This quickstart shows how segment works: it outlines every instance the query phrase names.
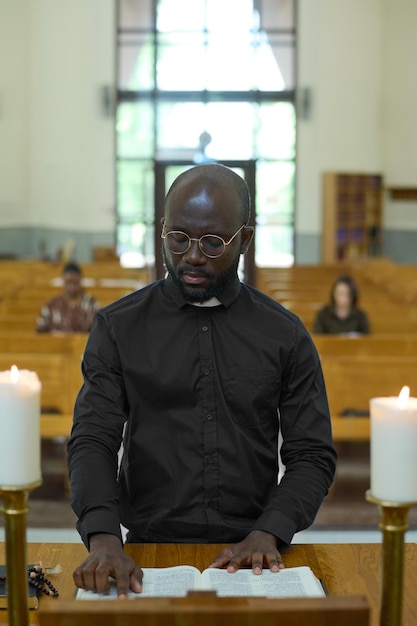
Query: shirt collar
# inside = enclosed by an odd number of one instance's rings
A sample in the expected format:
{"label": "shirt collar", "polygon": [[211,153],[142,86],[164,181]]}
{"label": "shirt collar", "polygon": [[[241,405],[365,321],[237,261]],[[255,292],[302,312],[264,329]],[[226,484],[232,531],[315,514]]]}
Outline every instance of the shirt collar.
{"label": "shirt collar", "polygon": [[221,302],[216,298],[218,297],[213,297],[203,302],[190,302],[191,305],[203,308],[209,308],[221,305]]}
{"label": "shirt collar", "polygon": [[[223,287],[222,291],[217,297],[218,303],[226,307],[229,307],[239,295],[241,287],[241,283],[238,277],[234,281]],[[169,274],[164,280],[167,293],[168,293],[180,308],[188,303],[184,298]],[[203,303],[203,305],[213,306],[212,299],[207,304]]]}

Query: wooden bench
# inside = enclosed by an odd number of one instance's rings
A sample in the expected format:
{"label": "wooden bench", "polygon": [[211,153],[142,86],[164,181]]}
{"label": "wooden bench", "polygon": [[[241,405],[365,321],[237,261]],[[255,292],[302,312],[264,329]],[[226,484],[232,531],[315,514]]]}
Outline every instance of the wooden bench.
{"label": "wooden bench", "polygon": [[[7,300],[12,303],[14,302],[33,303],[38,311],[46,302],[55,297],[62,295],[63,291],[63,287],[47,286],[30,286],[28,287],[23,287],[16,291],[13,297]],[[101,286],[96,285],[86,288],[87,292],[94,297],[104,306],[113,302],[134,291],[134,286],[125,284],[117,286]]]}
{"label": "wooden bench", "polygon": [[15,365],[21,370],[30,370],[37,373],[42,385],[41,392],[41,408],[46,411],[67,413],[73,410],[74,398],[73,390],[71,386],[72,364],[67,355],[50,353],[43,354],[15,353],[13,354],[0,354],[0,370],[9,370],[11,365]]}
{"label": "wooden bench", "polygon": [[347,409],[369,411],[369,402],[371,397],[392,395],[397,396],[404,384],[408,385],[417,392],[417,335],[398,334],[394,335],[351,337],[328,335],[312,335],[320,356],[324,373],[332,418],[334,441],[370,441],[370,417],[356,416],[340,416],[340,412]]}
{"label": "wooden bench", "polygon": [[417,390],[417,356],[336,356],[322,355],[321,360],[328,396],[330,409],[332,416],[339,416],[348,410],[359,411],[369,410],[370,399],[379,396],[397,396],[404,385],[410,386],[412,396]]}
{"label": "wooden bench", "polygon": [[21,313],[4,313],[0,312],[0,333],[5,331],[14,333],[25,332],[33,332],[36,327],[36,322],[39,311],[35,317],[32,311],[28,314],[27,312]]}
{"label": "wooden bench", "polygon": [[313,334],[312,337],[316,347],[320,355],[329,356],[366,356],[375,357],[380,355],[389,356],[417,356],[417,328],[416,332],[412,334],[403,333],[387,334],[381,333],[362,336],[324,335]]}
{"label": "wooden bench", "polygon": [[44,410],[60,412],[66,414],[72,412],[76,396],[82,384],[81,367],[81,361],[87,338],[85,334],[59,335],[38,334],[34,332],[10,333],[1,332],[0,337],[0,370],[9,370],[13,364],[20,369],[28,369],[37,373],[42,384],[41,397],[41,405]]}
{"label": "wooden bench", "polygon": [[[62,289],[53,287],[44,287],[38,291],[35,287],[21,289],[12,297],[3,298],[0,304],[0,326],[2,323],[2,318],[16,318],[12,325],[16,328],[28,329],[29,327],[33,330],[36,328],[36,323],[42,308],[50,299],[58,295],[62,294]],[[131,293],[136,290],[131,286],[127,286],[113,287],[109,286],[107,287],[96,287],[92,289],[88,289],[88,292],[97,299],[102,308]],[[32,320],[30,327],[30,319]]]}
{"label": "wooden bench", "polygon": [[[345,273],[353,276],[358,284],[359,292],[359,306],[367,312],[370,320],[372,333],[417,333],[417,307],[414,301],[403,297],[396,297],[395,290],[382,282],[371,280],[372,268],[379,268],[378,264],[370,264],[370,270],[367,266],[354,264],[348,265],[340,265],[294,266],[290,268],[261,268],[257,270],[258,287],[289,310],[297,314],[311,332],[318,311],[322,306],[329,302],[331,286],[338,275]],[[381,267],[390,269],[379,270],[397,276],[401,271],[401,266],[381,263]],[[408,274],[412,275],[413,269],[409,267]],[[417,266],[413,272],[417,274]],[[410,285],[414,284],[410,278]]]}
{"label": "wooden bench", "polygon": [[[417,307],[404,304],[393,305],[379,302],[372,307],[366,307],[370,322],[372,334],[390,334],[417,333]],[[316,301],[285,301],[279,300],[284,307],[291,311],[299,317],[310,332],[313,332],[313,325],[318,311],[323,303]]]}
{"label": "wooden bench", "polygon": [[71,355],[78,355],[83,354],[88,335],[83,333],[73,333],[69,334],[59,333],[38,333],[33,331],[14,333],[3,332],[0,332],[0,351],[4,353],[22,352],[27,353],[63,353]]}
{"label": "wooden bench", "polygon": [[334,442],[366,442],[370,440],[370,417],[349,417],[331,416],[333,438]]}
{"label": "wooden bench", "polygon": [[398,302],[402,301],[415,304],[417,301],[417,264],[397,264],[387,259],[385,262],[377,263],[363,263],[357,268],[363,280],[370,286],[376,286],[382,291],[389,294],[390,298]]}
{"label": "wooden bench", "polygon": [[47,414],[41,414],[40,425],[40,431],[41,439],[51,440],[58,439],[63,441],[67,441],[70,435],[73,421],[73,413],[68,414],[53,415]]}
{"label": "wooden bench", "polygon": [[[4,279],[20,285],[45,284],[58,277],[62,277],[65,262],[44,261],[37,259],[0,260],[0,280]],[[81,269],[85,278],[93,278],[97,279],[108,278],[121,278],[135,280],[147,284],[151,279],[152,268],[126,268],[121,266],[118,260],[114,260],[106,262],[100,262],[80,263]]]}
{"label": "wooden bench", "polygon": [[256,273],[257,288],[266,293],[270,292],[270,286],[274,284],[276,288],[292,287],[301,289],[307,286],[314,286],[325,291],[327,296],[334,280],[341,274],[352,274],[353,270],[352,265],[347,263],[338,264],[296,265],[285,268],[257,268]]}

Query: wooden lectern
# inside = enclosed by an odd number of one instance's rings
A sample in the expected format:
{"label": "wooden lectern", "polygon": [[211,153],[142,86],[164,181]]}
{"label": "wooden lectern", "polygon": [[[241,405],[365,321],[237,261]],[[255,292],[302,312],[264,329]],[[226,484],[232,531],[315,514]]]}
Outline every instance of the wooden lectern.
{"label": "wooden lectern", "polygon": [[218,597],[214,591],[191,592],[184,598],[141,598],[130,600],[90,600],[49,602],[42,605],[39,611],[39,626],[130,626],[135,623],[144,626],[221,626],[258,626],[263,623],[273,626],[360,626],[369,626],[370,612],[366,598],[362,596],[341,597],[333,596],[324,598],[270,599],[259,597]]}

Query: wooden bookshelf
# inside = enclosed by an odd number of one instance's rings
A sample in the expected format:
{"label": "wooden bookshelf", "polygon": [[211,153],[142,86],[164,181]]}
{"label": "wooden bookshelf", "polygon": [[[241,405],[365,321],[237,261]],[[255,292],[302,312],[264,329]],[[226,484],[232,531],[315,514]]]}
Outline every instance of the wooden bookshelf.
{"label": "wooden bookshelf", "polygon": [[350,261],[381,256],[382,251],[382,219],[383,177],[379,174],[361,174],[324,172],[323,180],[322,262],[329,263],[340,261]]}

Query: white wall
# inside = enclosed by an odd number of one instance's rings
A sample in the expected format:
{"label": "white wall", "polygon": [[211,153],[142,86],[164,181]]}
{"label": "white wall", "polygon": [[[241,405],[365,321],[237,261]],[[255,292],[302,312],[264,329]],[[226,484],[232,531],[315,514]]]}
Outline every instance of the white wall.
{"label": "white wall", "polygon": [[321,177],[324,170],[355,171],[381,171],[380,129],[381,119],[381,35],[382,13],[381,0],[299,0],[299,23],[298,78],[300,87],[310,89],[312,102],[310,118],[298,122],[298,163],[296,227],[298,233],[321,233]]}
{"label": "white wall", "polygon": [[27,222],[28,207],[29,121],[29,77],[28,62],[30,42],[30,32],[28,20],[28,2],[16,2],[16,0],[2,0],[0,15],[0,226],[15,225]]}
{"label": "white wall", "polygon": [[[354,172],[359,171],[374,171],[383,173],[386,185],[417,187],[417,73],[415,67],[417,56],[417,0],[299,0],[299,40],[298,63],[299,86],[311,88],[312,100],[311,116],[306,120],[300,120],[298,127],[298,167],[296,228],[298,236],[321,236],[321,174],[326,170]],[[393,202],[386,193],[384,204],[384,229],[389,235],[390,231],[401,231],[409,237],[411,231],[417,231],[417,202]]]}
{"label": "white wall", "polygon": [[102,85],[114,84],[114,33],[112,0],[72,0],[68,2],[53,0],[31,0],[31,23],[32,27],[31,90],[32,97],[31,118],[31,182],[34,223],[41,226],[67,227],[83,230],[105,231],[114,229],[114,172],[113,119],[102,114],[100,97]]}
{"label": "white wall", "polygon": [[[384,0],[384,45],[382,58],[384,74],[384,103],[381,133],[382,137],[383,167],[386,174],[386,186],[417,186],[417,73],[416,69],[417,49],[417,0]],[[387,229],[394,231],[417,230],[417,201],[395,202],[387,195],[385,206],[384,222]]]}
{"label": "white wall", "polygon": [[114,87],[114,0],[20,0],[3,1],[0,31],[1,84],[0,91],[0,201],[2,209],[0,226],[21,225],[101,232],[114,232],[114,119],[104,114],[101,108],[101,89],[105,84]]}
{"label": "white wall", "polygon": [[[60,231],[78,231],[88,238],[90,233],[112,235],[115,223],[114,154],[113,118],[103,115],[99,94],[103,85],[113,86],[115,50],[114,0],[1,0],[0,39],[0,229],[23,226]],[[299,121],[296,236],[311,243],[318,253],[321,227],[321,175],[324,170],[382,171],[388,184],[417,186],[417,73],[414,66],[417,55],[417,0],[299,0],[299,36],[298,65],[299,85],[311,89],[312,103],[310,118]],[[385,209],[385,229],[403,232],[417,231],[417,203],[392,203],[387,197]],[[307,249],[306,254],[312,262],[321,260]]]}
{"label": "white wall", "polygon": [[417,0],[383,0],[384,12],[384,46],[382,55],[384,90],[384,105],[382,127],[383,164],[386,171],[388,185],[417,186],[417,73],[416,69],[417,51]]}

